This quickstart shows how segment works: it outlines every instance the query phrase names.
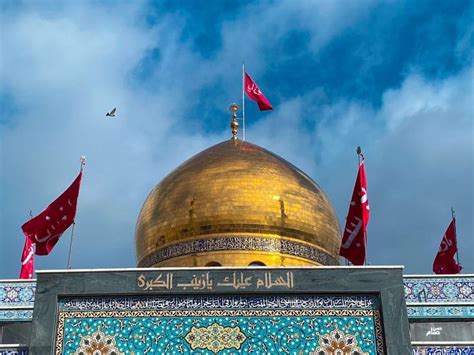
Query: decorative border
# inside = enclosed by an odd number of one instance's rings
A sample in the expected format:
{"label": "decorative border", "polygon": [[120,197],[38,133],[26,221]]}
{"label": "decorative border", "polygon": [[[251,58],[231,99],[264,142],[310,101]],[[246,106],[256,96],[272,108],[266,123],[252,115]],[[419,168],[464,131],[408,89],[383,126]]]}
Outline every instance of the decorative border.
{"label": "decorative border", "polygon": [[28,355],[29,351],[27,348],[11,348],[7,349],[0,349],[0,355]]}
{"label": "decorative border", "polygon": [[204,239],[184,241],[157,250],[144,257],[139,263],[138,267],[149,267],[168,259],[191,254],[203,252],[230,250],[259,251],[264,252],[278,252],[308,259],[323,265],[339,265],[339,262],[329,254],[317,248],[302,243],[284,239],[270,238],[266,238],[255,236],[223,236]]}
{"label": "decorative border", "polygon": [[13,282],[7,281],[9,282],[0,281],[0,308],[25,307],[34,307],[34,302],[36,287],[36,281],[18,282],[13,281]]}
{"label": "decorative border", "polygon": [[32,321],[33,311],[32,309],[30,310],[0,310],[0,322],[9,321]]}
{"label": "decorative border", "polygon": [[435,306],[407,306],[407,313],[409,318],[474,318],[474,306],[442,306],[439,305]]}
{"label": "decorative border", "polygon": [[191,296],[162,296],[158,297],[146,296],[114,297],[64,297],[59,300],[59,311],[65,312],[78,311],[106,311],[165,310],[176,310],[229,309],[251,309],[255,310],[262,309],[266,310],[277,309],[283,310],[299,308],[308,309],[316,309],[373,310],[380,309],[380,302],[377,297],[368,295],[283,295],[242,296],[214,295],[195,295]]}
{"label": "decorative border", "polygon": [[463,346],[459,347],[455,346],[414,346],[412,351],[412,355],[444,355],[442,354],[451,355],[470,355],[474,354],[474,346]]}
{"label": "decorative border", "polygon": [[435,302],[440,303],[451,303],[474,302],[474,277],[450,277],[422,278],[404,277],[405,298],[407,303],[431,303]]}
{"label": "decorative border", "polygon": [[58,321],[56,343],[55,349],[57,354],[62,354],[63,347],[65,320],[69,318],[75,319],[82,318],[92,318],[113,317],[117,318],[166,317],[187,317],[191,316],[196,317],[264,317],[293,316],[295,317],[302,316],[370,316],[374,319],[377,354],[385,355],[384,342],[380,314],[378,310],[312,310],[305,309],[277,310],[235,310],[229,309],[227,310],[158,310],[136,311],[89,312],[59,312]]}

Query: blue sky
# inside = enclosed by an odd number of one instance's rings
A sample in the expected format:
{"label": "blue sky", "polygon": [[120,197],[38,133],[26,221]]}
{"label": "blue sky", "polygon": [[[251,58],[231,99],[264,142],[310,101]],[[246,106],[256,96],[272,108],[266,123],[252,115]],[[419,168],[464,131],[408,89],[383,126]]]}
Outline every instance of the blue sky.
{"label": "blue sky", "polygon": [[[228,105],[241,100],[241,64],[244,59],[247,69],[275,108],[273,112],[259,112],[254,102],[246,101],[247,139],[278,154],[302,169],[321,185],[333,203],[343,226],[357,168],[356,145],[365,151],[371,209],[368,257],[371,264],[403,264],[407,273],[431,273],[432,262],[450,218],[451,205],[457,210],[460,257],[466,273],[474,273],[474,260],[468,250],[474,250],[473,93],[474,6],[472,1],[280,1],[138,1],[134,2],[90,1],[1,2],[0,16],[0,278],[17,278],[23,239],[20,227],[28,218],[30,209],[36,214],[61,193],[78,173],[80,155],[88,156],[79,204],[72,264],[77,268],[134,266],[134,226],[141,206],[151,189],[179,164],[199,151],[230,137]],[[65,268],[70,232],[66,232],[50,256],[36,258],[37,269]],[[118,114],[115,120],[105,119],[105,112],[117,106]]]}

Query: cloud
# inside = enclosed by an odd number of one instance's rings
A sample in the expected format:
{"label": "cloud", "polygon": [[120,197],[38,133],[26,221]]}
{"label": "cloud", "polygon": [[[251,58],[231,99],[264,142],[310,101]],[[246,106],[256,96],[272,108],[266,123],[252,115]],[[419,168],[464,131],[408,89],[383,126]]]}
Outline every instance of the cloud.
{"label": "cloud", "polygon": [[[344,223],[357,169],[356,146],[361,145],[366,156],[366,168],[368,177],[371,218],[369,225],[369,262],[376,264],[404,264],[407,272],[430,273],[432,263],[442,236],[450,220],[450,207],[454,207],[457,212],[460,255],[466,272],[474,268],[473,260],[466,255],[474,246],[472,216],[474,212],[474,165],[472,109],[473,88],[471,67],[446,80],[440,81],[428,81],[416,73],[409,75],[398,89],[390,89],[384,93],[382,106],[377,111],[358,102],[341,101],[325,108],[314,104],[312,95],[306,95],[281,105],[275,113],[250,128],[248,135],[267,148],[281,155],[313,176],[327,193],[335,205],[342,226]],[[308,116],[320,116],[319,124],[309,129],[305,123]]]}
{"label": "cloud", "polygon": [[[74,267],[134,267],[134,226],[141,206],[150,190],[168,173],[193,154],[230,136],[228,104],[240,98],[240,64],[244,57],[251,73],[275,106],[275,112],[262,114],[249,102],[247,106],[248,139],[285,157],[317,180],[332,200],[343,223],[356,171],[355,146],[361,145],[366,152],[371,210],[369,257],[373,263],[406,263],[409,272],[427,272],[449,217],[451,204],[458,210],[460,246],[472,249],[472,114],[469,104],[472,94],[472,69],[455,70],[434,78],[410,62],[384,67],[385,38],[364,35],[380,25],[370,25],[381,9],[397,11],[397,19],[403,18],[400,7],[368,1],[355,5],[330,1],[264,2],[239,4],[232,13],[216,9],[212,16],[192,9],[166,10],[145,2],[113,4],[92,2],[70,3],[23,3],[1,9],[2,39],[0,150],[0,278],[16,278],[23,239],[19,226],[28,219],[30,208],[36,214],[68,186],[79,169],[79,156],[88,156],[80,198],[72,260]],[[67,259],[69,231],[48,258],[37,258],[36,268],[63,268]],[[375,65],[399,78],[372,88],[381,103],[373,106],[371,98],[361,99],[360,92],[370,92],[371,81],[365,79]],[[459,56],[467,56],[471,34],[462,16],[455,41],[436,44],[455,48]],[[116,119],[107,119],[104,114],[114,106],[119,110]],[[374,57],[368,56],[361,44],[373,42]],[[208,47],[198,48],[204,37],[217,37]],[[350,35],[356,33],[358,52],[354,54]],[[466,270],[474,270],[474,266],[466,260]],[[421,258],[414,250],[426,250]]]}
{"label": "cloud", "polygon": [[[148,190],[179,161],[205,146],[199,134],[187,136],[166,134],[181,116],[172,114],[184,103],[185,99],[166,92],[156,93],[132,89],[129,76],[148,50],[155,45],[155,36],[168,36],[167,27],[160,24],[152,28],[140,27],[121,12],[134,17],[140,15],[142,9],[130,7],[111,9],[88,5],[78,13],[69,9],[62,9],[63,13],[51,16],[35,9],[2,18],[5,41],[3,63],[8,70],[2,70],[1,78],[4,88],[22,109],[20,113],[10,118],[10,124],[0,127],[2,136],[1,178],[3,190],[2,197],[2,265],[1,270],[11,278],[15,273],[18,257],[9,250],[21,250],[22,236],[19,227],[27,218],[30,209],[37,213],[61,192],[72,180],[79,167],[78,157],[83,154],[88,158],[80,199],[76,230],[77,236],[73,256],[74,266],[124,266],[122,260],[127,260],[126,266],[134,265],[133,238],[135,219]],[[67,242],[63,240],[50,258],[37,258],[37,268],[62,267],[67,253]],[[116,119],[106,119],[105,113],[115,106],[119,107]],[[168,147],[171,142],[179,147],[170,154]],[[87,26],[82,16],[88,17]]]}

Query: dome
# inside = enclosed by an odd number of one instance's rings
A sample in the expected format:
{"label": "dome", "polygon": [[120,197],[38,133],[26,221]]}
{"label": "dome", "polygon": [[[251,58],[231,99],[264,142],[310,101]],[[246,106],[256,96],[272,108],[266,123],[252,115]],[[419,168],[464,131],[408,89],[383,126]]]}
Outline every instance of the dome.
{"label": "dome", "polygon": [[167,266],[244,266],[251,265],[286,266],[338,265],[340,240],[339,226],[334,209],[325,194],[315,182],[299,169],[280,157],[254,144],[237,140],[229,140],[208,148],[185,162],[165,178],[154,188],[145,201],[138,218],[135,237],[138,267]]}

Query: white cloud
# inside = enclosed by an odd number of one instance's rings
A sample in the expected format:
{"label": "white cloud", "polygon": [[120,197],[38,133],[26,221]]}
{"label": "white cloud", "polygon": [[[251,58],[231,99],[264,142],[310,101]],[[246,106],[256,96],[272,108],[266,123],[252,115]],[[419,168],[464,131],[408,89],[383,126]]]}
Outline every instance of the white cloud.
{"label": "white cloud", "polygon": [[[11,93],[15,104],[22,108],[17,116],[10,118],[14,123],[0,128],[2,138],[1,149],[2,212],[1,227],[2,243],[8,242],[8,248],[1,246],[1,276],[14,277],[23,241],[19,226],[26,220],[30,209],[37,213],[56,197],[73,179],[79,167],[79,155],[88,156],[78,210],[73,266],[134,266],[133,244],[134,224],[140,208],[148,192],[165,174],[193,153],[206,147],[215,137],[203,137],[199,134],[177,134],[170,128],[182,119],[181,111],[186,105],[187,96],[185,91],[180,95],[164,90],[175,75],[172,70],[174,63],[167,63],[169,74],[158,77],[162,82],[157,93],[133,87],[131,72],[150,49],[156,46],[155,39],[159,37],[158,46],[165,54],[176,50],[177,46],[170,46],[166,38],[174,39],[170,18],[165,18],[152,29],[136,25],[142,10],[126,5],[110,8],[88,5],[83,7],[59,9],[59,14],[30,9],[1,19],[4,40],[2,47],[4,70],[0,73],[4,89]],[[62,267],[67,251],[68,242],[62,241],[49,258],[37,258],[37,268]],[[104,114],[114,106],[118,107],[116,119],[107,119]]]}
{"label": "white cloud", "polygon": [[[303,96],[281,105],[276,112],[249,129],[248,135],[267,148],[276,152],[303,169],[318,181],[334,203],[343,227],[357,170],[356,146],[360,144],[365,152],[371,210],[371,220],[369,224],[369,261],[375,264],[405,264],[408,272],[429,273],[442,236],[449,222],[451,205],[457,210],[459,243],[461,258],[467,272],[474,268],[474,263],[467,250],[474,250],[474,227],[472,219],[474,212],[474,152],[472,67],[455,76],[442,81],[428,81],[416,74],[409,75],[398,89],[392,89],[385,93],[382,108],[374,110],[356,102],[340,102],[328,107],[319,107],[313,103],[311,95]],[[318,116],[320,124],[311,128],[304,122],[311,116]]]}

